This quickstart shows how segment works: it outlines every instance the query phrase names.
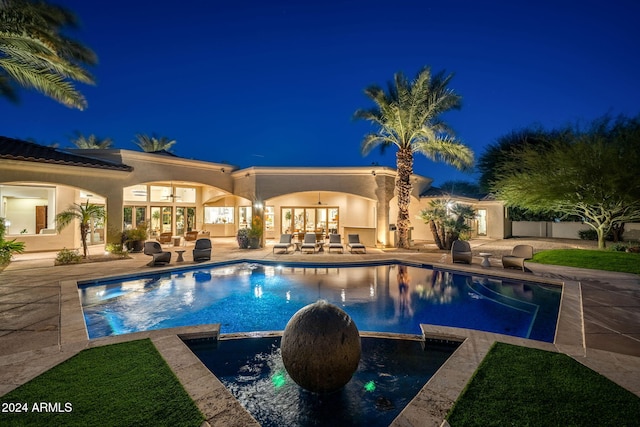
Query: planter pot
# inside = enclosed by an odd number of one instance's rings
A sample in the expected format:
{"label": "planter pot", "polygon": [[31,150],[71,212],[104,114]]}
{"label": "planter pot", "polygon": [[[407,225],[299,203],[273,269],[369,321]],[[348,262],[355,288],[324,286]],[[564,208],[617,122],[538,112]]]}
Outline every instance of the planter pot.
{"label": "planter pot", "polygon": [[127,248],[130,252],[134,253],[143,252],[144,242],[140,240],[133,240],[131,241],[127,241],[126,244]]}
{"label": "planter pot", "polygon": [[249,248],[252,249],[256,249],[260,248],[260,238],[256,237],[253,237],[249,238]]}

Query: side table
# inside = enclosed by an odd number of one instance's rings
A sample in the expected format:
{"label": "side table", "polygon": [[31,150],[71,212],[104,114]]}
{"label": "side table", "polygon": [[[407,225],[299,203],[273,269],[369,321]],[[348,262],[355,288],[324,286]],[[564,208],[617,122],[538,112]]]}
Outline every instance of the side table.
{"label": "side table", "polygon": [[489,261],[489,257],[493,256],[492,255],[491,253],[480,252],[482,253],[477,254],[484,259],[483,260],[481,263],[481,266],[484,267],[490,267],[491,265]]}
{"label": "side table", "polygon": [[183,252],[184,254],[185,250],[177,250],[175,251],[178,255],[176,262],[182,262],[184,261],[183,256]]}

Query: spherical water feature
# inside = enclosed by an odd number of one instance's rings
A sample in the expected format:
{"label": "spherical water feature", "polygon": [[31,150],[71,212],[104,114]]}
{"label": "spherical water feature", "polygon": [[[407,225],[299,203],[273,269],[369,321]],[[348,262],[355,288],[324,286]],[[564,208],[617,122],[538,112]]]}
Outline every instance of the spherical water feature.
{"label": "spherical water feature", "polygon": [[338,390],[348,383],[358,366],[361,354],[361,345],[358,329],[348,314],[338,307],[322,300],[304,307],[294,314],[285,327],[281,342],[281,350],[283,363],[290,377],[300,386],[312,392],[319,393],[328,393]]}

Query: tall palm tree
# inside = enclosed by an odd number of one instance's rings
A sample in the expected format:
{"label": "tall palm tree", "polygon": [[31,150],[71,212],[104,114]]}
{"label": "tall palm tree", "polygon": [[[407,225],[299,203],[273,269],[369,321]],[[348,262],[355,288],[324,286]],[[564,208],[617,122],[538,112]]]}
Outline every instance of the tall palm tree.
{"label": "tall palm tree", "polygon": [[71,108],[85,109],[87,105],[86,99],[73,85],[72,81],[94,84],[94,77],[82,66],[97,64],[97,57],[92,50],[63,34],[68,28],[76,28],[78,21],[74,14],[67,9],[41,1],[25,0],[0,0],[0,95],[17,102],[15,84],[36,90]]}
{"label": "tall palm tree", "polygon": [[68,209],[56,215],[57,230],[60,231],[70,224],[74,220],[80,220],[80,231],[83,250],[83,257],[87,258],[88,253],[87,244],[87,235],[90,229],[91,220],[99,221],[106,219],[106,212],[103,206],[91,204],[88,200],[84,205],[76,203],[70,205]]}
{"label": "tall palm tree", "polygon": [[70,140],[77,148],[82,149],[108,149],[112,147],[113,141],[109,138],[98,138],[96,135],[92,134],[87,137],[82,134],[78,132],[75,139]]}
{"label": "tall palm tree", "polygon": [[396,160],[397,167],[396,190],[398,202],[397,228],[398,232],[397,247],[402,248],[409,248],[408,231],[410,227],[409,209],[412,186],[410,178],[413,173],[413,153],[421,153],[431,160],[445,162],[461,170],[470,170],[473,164],[473,152],[469,147],[454,140],[453,133],[449,126],[439,118],[444,112],[461,108],[461,97],[447,86],[454,75],[441,72],[432,76],[430,67],[425,67],[419,71],[415,79],[411,83],[401,72],[395,73],[393,82],[389,82],[387,92],[378,86],[373,85],[365,89],[365,93],[377,105],[370,109],[360,109],[355,112],[354,118],[367,120],[379,126],[377,132],[365,135],[360,148],[364,156],[377,146],[383,149],[395,145],[397,149]]}
{"label": "tall palm tree", "polygon": [[176,142],[176,140],[173,140],[167,137],[159,137],[156,135],[150,136],[142,134],[137,134],[135,142],[142,150],[146,152],[164,151],[170,151],[170,149]]}

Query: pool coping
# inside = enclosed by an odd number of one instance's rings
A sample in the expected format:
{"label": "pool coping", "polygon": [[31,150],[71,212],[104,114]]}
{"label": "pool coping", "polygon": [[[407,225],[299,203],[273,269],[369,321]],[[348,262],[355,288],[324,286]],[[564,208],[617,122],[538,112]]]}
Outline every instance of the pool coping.
{"label": "pool coping", "polygon": [[[567,281],[536,276],[531,280],[517,273],[491,270],[486,272],[464,266],[414,262],[396,259],[382,261],[334,263],[341,267],[352,265],[374,265],[396,263],[495,278],[556,285],[563,287],[554,343],[545,342],[467,329],[424,324],[420,324],[424,339],[449,340],[462,343],[392,422],[391,426],[440,426],[446,423],[445,416],[459,396],[489,349],[496,341],[551,351],[584,356],[585,350],[579,282]],[[209,426],[256,426],[260,425],[233,396],[229,390],[206,368],[184,343],[183,338],[209,338],[216,339],[221,336],[219,324],[162,329],[94,339],[88,337],[78,290],[80,285],[97,280],[82,281],[71,280],[62,282],[61,333],[61,345],[87,340],[90,347],[146,338],[150,338],[162,356],[205,417]],[[180,268],[169,268],[155,269],[151,275],[170,271],[229,265],[229,262],[215,262]],[[236,335],[267,336],[271,334],[281,334],[281,330],[221,335],[226,338]],[[99,280],[111,280],[140,276],[139,272],[135,274],[105,276]],[[231,264],[252,263],[277,265],[283,262],[265,262],[253,260],[237,260]],[[397,338],[403,334],[372,333],[371,335]],[[288,265],[315,265],[307,262],[287,262]],[[318,263],[324,266],[328,263]]]}

